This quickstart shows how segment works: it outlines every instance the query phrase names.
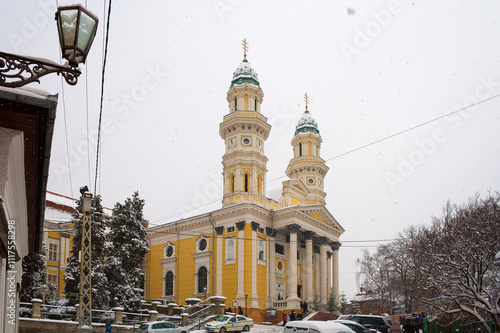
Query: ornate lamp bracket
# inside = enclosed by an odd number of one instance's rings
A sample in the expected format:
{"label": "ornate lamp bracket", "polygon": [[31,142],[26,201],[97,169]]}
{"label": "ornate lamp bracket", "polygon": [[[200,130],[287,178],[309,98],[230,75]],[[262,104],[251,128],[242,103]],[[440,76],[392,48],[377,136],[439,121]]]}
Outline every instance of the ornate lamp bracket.
{"label": "ornate lamp bracket", "polygon": [[39,82],[39,78],[51,73],[56,73],[62,75],[68,84],[72,85],[76,84],[81,73],[81,71],[77,68],[72,67],[67,63],[63,66],[49,60],[31,57],[27,57],[1,52],[0,53],[0,86],[11,87],[20,87],[33,82]]}

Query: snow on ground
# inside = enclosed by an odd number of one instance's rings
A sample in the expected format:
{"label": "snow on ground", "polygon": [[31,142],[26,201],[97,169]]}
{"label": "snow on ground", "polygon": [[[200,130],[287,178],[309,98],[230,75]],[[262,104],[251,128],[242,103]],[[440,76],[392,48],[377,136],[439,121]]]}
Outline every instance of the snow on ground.
{"label": "snow on ground", "polygon": [[[283,326],[271,325],[260,325],[256,324],[253,328],[250,329],[250,333],[282,333],[283,331]],[[206,333],[209,331],[205,330],[191,330],[190,333]]]}

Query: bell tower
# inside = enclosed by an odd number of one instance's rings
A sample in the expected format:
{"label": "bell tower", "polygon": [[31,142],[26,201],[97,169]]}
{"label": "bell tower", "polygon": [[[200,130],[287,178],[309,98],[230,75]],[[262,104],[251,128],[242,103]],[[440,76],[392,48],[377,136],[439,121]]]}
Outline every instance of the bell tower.
{"label": "bell tower", "polygon": [[300,179],[310,192],[307,196],[307,204],[320,204],[325,205],[326,192],[324,190],[324,179],[329,169],[325,162],[320,156],[320,149],[322,141],[319,131],[317,123],[308,110],[308,104],[309,100],[306,92],[305,97],[305,112],[297,123],[295,133],[291,143],[293,150],[293,157],[290,161],[286,171],[287,176],[291,179]]}
{"label": "bell tower", "polygon": [[264,154],[264,142],[268,138],[271,127],[267,122],[267,118],[261,114],[261,104],[263,100],[263,93],[259,83],[257,74],[246,58],[248,46],[245,38],[242,44],[244,51],[244,59],[234,72],[230,87],[227,93],[227,100],[229,104],[229,113],[225,115],[223,121],[220,125],[220,136],[224,140],[226,148],[222,163],[223,167],[224,194],[222,202],[224,206],[245,202],[263,204],[266,194],[266,166],[268,159]]}

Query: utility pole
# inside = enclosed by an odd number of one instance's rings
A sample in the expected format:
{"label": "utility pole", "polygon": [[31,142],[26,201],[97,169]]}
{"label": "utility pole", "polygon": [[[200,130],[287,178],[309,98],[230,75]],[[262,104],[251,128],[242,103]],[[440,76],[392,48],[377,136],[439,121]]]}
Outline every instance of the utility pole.
{"label": "utility pole", "polygon": [[91,216],[92,194],[89,192],[86,186],[80,189],[83,195],[82,202],[82,209],[83,213],[82,222],[81,255],[80,284],[80,313],[79,332],[88,333],[92,332],[91,294]]}

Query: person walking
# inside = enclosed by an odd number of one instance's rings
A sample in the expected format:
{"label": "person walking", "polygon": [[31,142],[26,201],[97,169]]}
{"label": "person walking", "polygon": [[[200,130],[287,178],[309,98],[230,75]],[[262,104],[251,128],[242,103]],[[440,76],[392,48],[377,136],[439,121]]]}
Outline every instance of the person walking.
{"label": "person walking", "polygon": [[292,310],[290,316],[290,321],[295,321],[296,319],[296,314],[294,310]]}
{"label": "person walking", "polygon": [[241,306],[239,306],[238,312],[239,310],[239,315],[243,315],[243,311]]}
{"label": "person walking", "polygon": [[109,320],[106,321],[106,326],[105,333],[110,333],[112,332],[112,328],[111,321]]}
{"label": "person walking", "polygon": [[403,329],[405,333],[415,333],[416,326],[415,325],[414,319],[411,317],[407,317],[403,325]]}
{"label": "person walking", "polygon": [[394,333],[402,333],[402,331],[401,327],[400,322],[396,320],[389,329],[389,332]]}
{"label": "person walking", "polygon": [[287,322],[287,315],[284,311],[283,316],[283,326],[285,326]]}

